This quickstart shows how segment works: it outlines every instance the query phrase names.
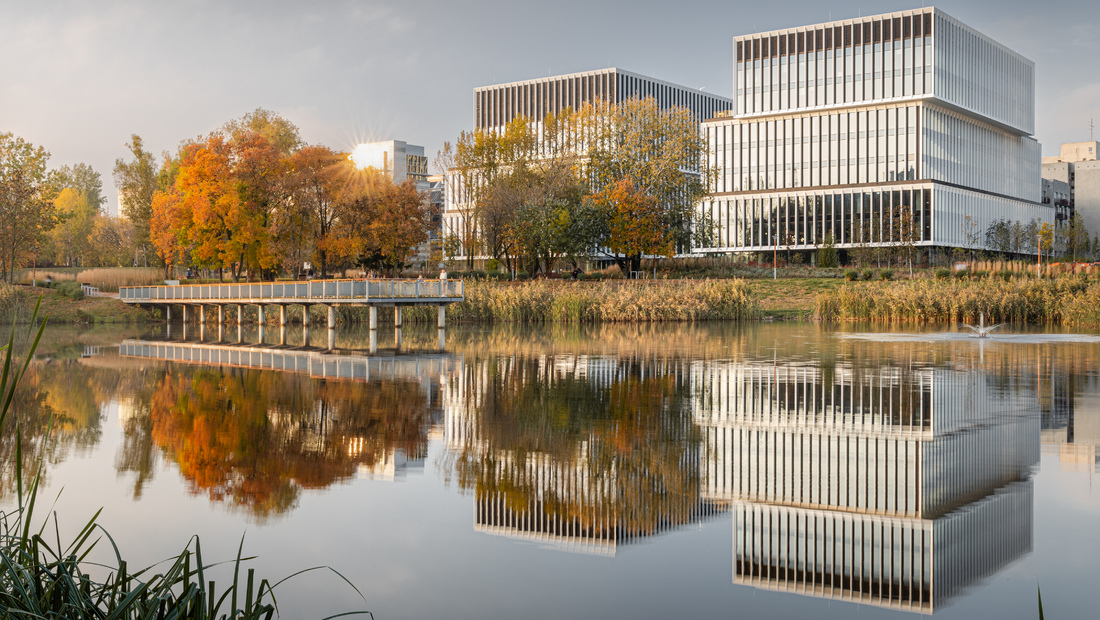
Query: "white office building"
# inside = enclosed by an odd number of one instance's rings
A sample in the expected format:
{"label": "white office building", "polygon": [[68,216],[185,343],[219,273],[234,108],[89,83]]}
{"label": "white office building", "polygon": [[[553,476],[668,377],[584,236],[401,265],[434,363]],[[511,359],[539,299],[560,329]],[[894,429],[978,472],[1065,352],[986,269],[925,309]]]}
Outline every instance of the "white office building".
{"label": "white office building", "polygon": [[734,38],[735,94],[732,111],[702,123],[710,148],[710,164],[717,172],[712,193],[700,206],[717,224],[711,247],[696,248],[698,252],[715,253],[818,249],[830,238],[839,249],[907,243],[923,248],[967,246],[965,219],[968,214],[982,233],[996,220],[1053,222],[1054,210],[1041,203],[1040,146],[1034,138],[1034,63],[939,10],[929,8],[743,36]]}

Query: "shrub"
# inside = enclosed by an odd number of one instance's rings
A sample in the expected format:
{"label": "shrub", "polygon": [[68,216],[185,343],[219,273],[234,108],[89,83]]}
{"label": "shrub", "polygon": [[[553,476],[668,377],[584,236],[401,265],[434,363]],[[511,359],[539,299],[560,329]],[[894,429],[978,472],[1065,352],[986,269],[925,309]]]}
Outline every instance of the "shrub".
{"label": "shrub", "polygon": [[55,283],[54,288],[63,296],[75,300],[82,300],[84,297],[84,293],[80,283],[73,280],[66,280]]}
{"label": "shrub", "polygon": [[970,275],[971,279],[984,279],[988,277],[988,272],[983,270],[976,270],[972,271]]}
{"label": "shrub", "polygon": [[951,277],[951,270],[947,268],[937,268],[934,273],[936,280],[945,280]]}
{"label": "shrub", "polygon": [[476,280],[481,280],[485,279],[486,274],[483,270],[475,269],[469,272],[469,278]]}
{"label": "shrub", "polygon": [[859,271],[852,269],[844,272],[845,279],[848,281],[854,281],[858,280],[859,276]]}
{"label": "shrub", "polygon": [[1007,282],[1011,280],[1014,276],[1014,272],[1007,269],[1003,269],[997,273],[997,276],[1001,278],[1003,281]]}
{"label": "shrub", "polygon": [[957,279],[966,279],[969,275],[969,271],[965,269],[955,271],[953,275]]}
{"label": "shrub", "polygon": [[498,271],[500,267],[500,261],[494,258],[487,260],[485,265],[486,271],[490,272],[494,272]]}
{"label": "shrub", "polygon": [[889,269],[882,269],[879,274],[881,279],[885,281],[889,281],[893,279],[894,274],[893,270]]}
{"label": "shrub", "polygon": [[862,275],[863,280],[870,281],[874,279],[874,271],[868,268],[863,270]]}

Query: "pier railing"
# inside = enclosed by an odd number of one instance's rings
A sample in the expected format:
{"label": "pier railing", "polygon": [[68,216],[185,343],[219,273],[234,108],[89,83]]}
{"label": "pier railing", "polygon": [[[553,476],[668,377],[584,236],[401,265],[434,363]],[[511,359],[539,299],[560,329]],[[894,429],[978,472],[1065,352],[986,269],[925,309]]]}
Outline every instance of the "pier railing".
{"label": "pier railing", "polygon": [[119,299],[128,303],[188,303],[208,301],[216,303],[357,303],[431,303],[461,301],[464,297],[464,283],[460,280],[326,280],[299,282],[225,283],[127,287],[120,288]]}

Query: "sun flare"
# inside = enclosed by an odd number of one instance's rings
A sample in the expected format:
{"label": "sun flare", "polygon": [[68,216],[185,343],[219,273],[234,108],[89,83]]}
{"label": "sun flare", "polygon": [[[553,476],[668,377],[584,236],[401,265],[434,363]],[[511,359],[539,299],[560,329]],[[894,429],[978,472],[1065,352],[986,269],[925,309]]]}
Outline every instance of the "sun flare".
{"label": "sun flare", "polygon": [[386,168],[386,150],[379,145],[360,143],[352,152],[350,157],[356,166],[361,169],[372,167],[382,171]]}

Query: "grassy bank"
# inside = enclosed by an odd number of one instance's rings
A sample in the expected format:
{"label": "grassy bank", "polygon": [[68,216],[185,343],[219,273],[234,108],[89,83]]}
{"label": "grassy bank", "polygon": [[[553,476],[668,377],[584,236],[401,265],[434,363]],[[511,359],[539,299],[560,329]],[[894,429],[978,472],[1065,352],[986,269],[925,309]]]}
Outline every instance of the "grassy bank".
{"label": "grassy bank", "polygon": [[817,295],[815,317],[827,321],[866,321],[888,323],[977,322],[980,313],[984,313],[987,322],[1004,322],[1018,324],[1077,326],[1100,326],[1100,282],[1079,277],[1033,280],[1029,279],[1002,280],[989,278],[974,280],[915,280],[909,281],[848,283]]}
{"label": "grassy bank", "polygon": [[[628,281],[581,282],[540,280],[525,282],[470,281],[466,285],[466,300],[448,307],[448,321],[495,323],[589,323],[719,321],[751,320],[760,317],[759,305],[749,286],[742,280]],[[435,308],[421,308],[407,314],[411,320],[435,320]]]}
{"label": "grassy bank", "polygon": [[115,323],[140,323],[160,320],[160,314],[122,303],[117,299],[105,297],[86,297],[76,300],[55,289],[32,287],[0,285],[0,322],[7,324],[27,321],[35,304],[41,295],[41,315],[48,315],[52,324]]}

